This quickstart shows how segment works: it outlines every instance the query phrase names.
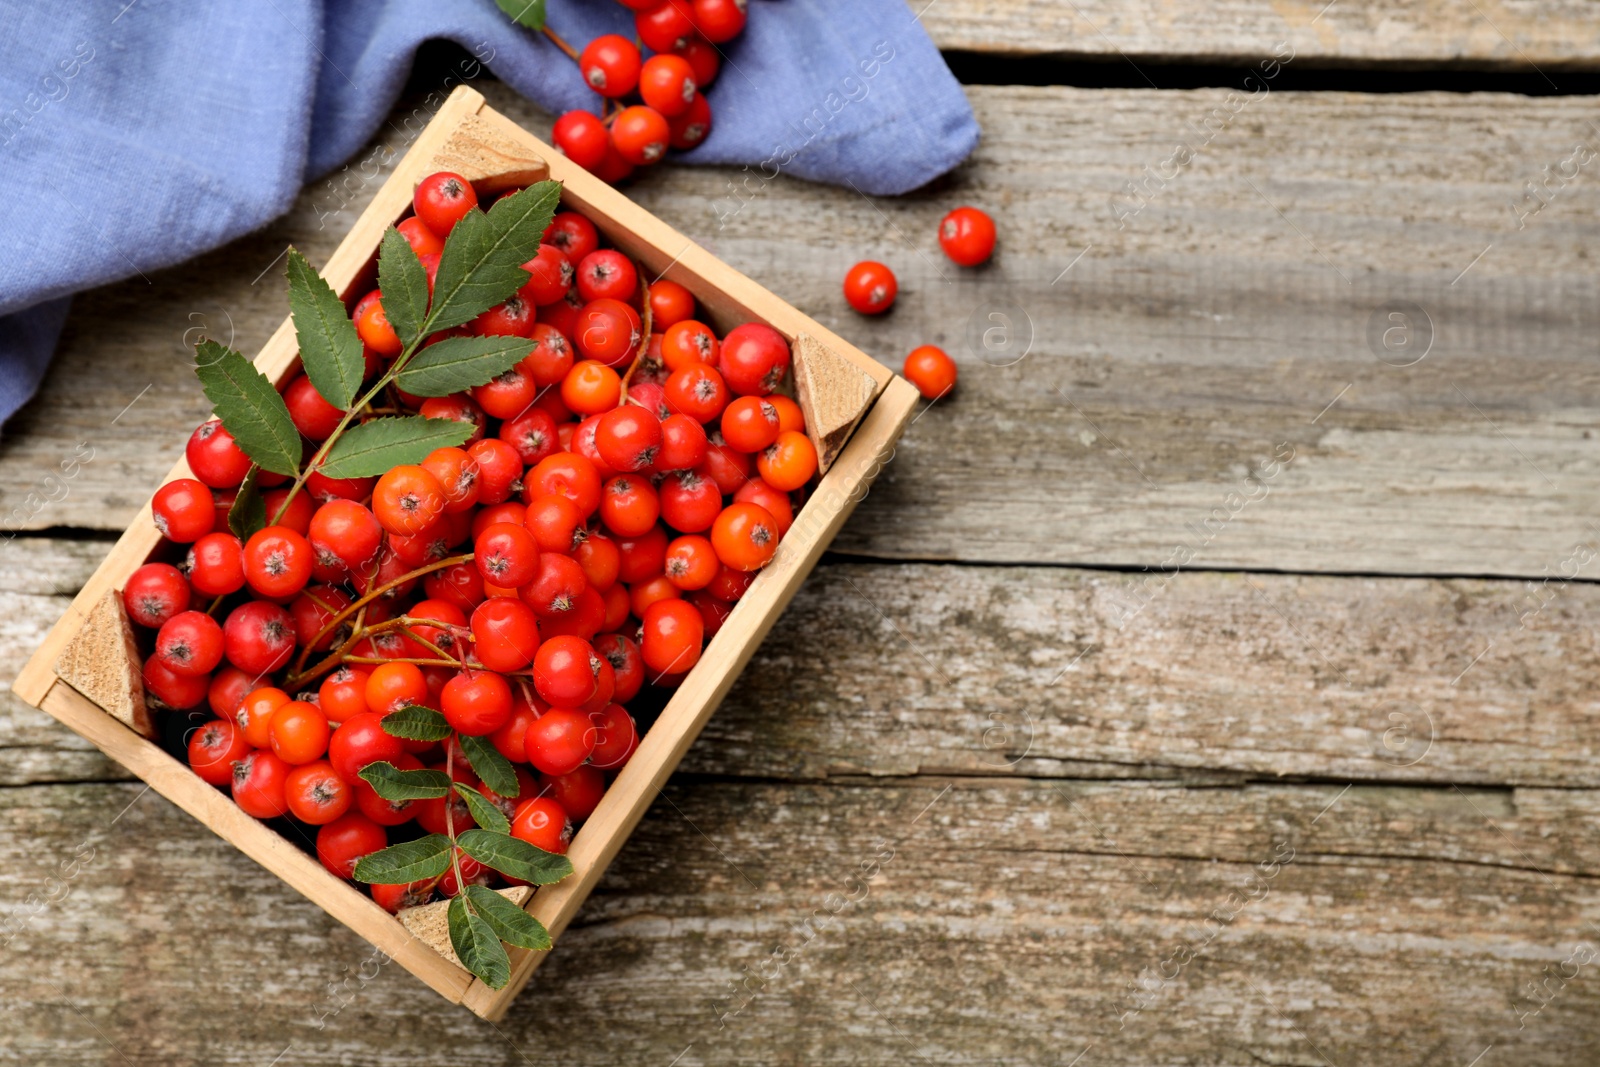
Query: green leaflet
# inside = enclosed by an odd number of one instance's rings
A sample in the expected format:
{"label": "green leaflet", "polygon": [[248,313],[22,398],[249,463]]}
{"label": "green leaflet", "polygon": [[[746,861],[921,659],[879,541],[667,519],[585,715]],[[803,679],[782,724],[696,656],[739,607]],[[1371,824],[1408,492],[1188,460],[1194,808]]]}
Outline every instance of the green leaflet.
{"label": "green leaflet", "polygon": [[552,942],[543,924],[506,898],[486,886],[468,885],[466,893],[473,910],[478,913],[502,941],[520,948],[539,950],[550,949]]}
{"label": "green leaflet", "polygon": [[379,258],[379,284],[385,316],[403,344],[409,347],[418,337],[428,312],[429,294],[426,272],[409,242],[392,226],[382,237]]}
{"label": "green leaflet", "polygon": [[362,858],[356,865],[354,873],[356,880],[372,884],[404,884],[441,875],[450,865],[451,847],[449,838],[442,834],[431,834],[423,838],[393,845]]}
{"label": "green leaflet", "polygon": [[473,829],[458,835],[457,842],[464,851],[478,861],[500,872],[536,885],[553,884],[573,872],[572,864],[566,856],[549,853],[517,838],[483,829]]}
{"label": "green leaflet", "polygon": [[498,833],[509,834],[511,829],[510,823],[502,811],[479,792],[468,785],[457,782],[454,786],[455,791],[463,798],[474,820],[480,828]]}
{"label": "green leaflet", "polygon": [[470,209],[457,223],[446,240],[435,279],[428,331],[432,332],[462,324],[509,298],[530,277],[520,266],[537,255],[539,242],[559,203],[561,183],[545,180],[495,202],[487,214]]}
{"label": "green leaflet", "polygon": [[216,413],[242,450],[260,467],[273,473],[292,476],[297,474],[302,453],[301,440],[282,397],[269,381],[238,352],[210,340],[197,343],[197,375]]}
{"label": "green leaflet", "polygon": [[450,792],[450,779],[441,771],[425,769],[403,770],[386,761],[378,761],[368,765],[359,772],[359,777],[368,783],[381,798],[395,803],[443,797]]}
{"label": "green leaflet", "polygon": [[385,732],[393,736],[415,741],[441,741],[449,737],[452,731],[442,713],[434,709],[412,705],[387,714],[380,722]]}
{"label": "green leaflet", "polygon": [[348,410],[355,399],[365,373],[362,344],[344,304],[329,285],[297,250],[289,248],[287,265],[288,295],[303,367],[315,390],[329,403],[342,411]]}
{"label": "green leaflet", "polygon": [[486,737],[460,735],[459,740],[463,752],[473,770],[490,790],[503,797],[516,797],[520,787],[511,764]]}
{"label": "green leaflet", "polygon": [[257,487],[258,467],[253,466],[238,489],[236,497],[228,512],[228,525],[232,533],[242,541],[247,541],[254,533],[267,526],[267,515],[264,501]]}
{"label": "green leaflet", "polygon": [[457,956],[468,970],[492,988],[503,988],[510,979],[509,957],[491,925],[478,915],[469,912],[466,896],[460,894],[451,900],[447,910],[447,917],[452,946]]}
{"label": "green leaflet", "polygon": [[542,31],[545,25],[546,11],[546,0],[497,0],[498,7],[516,23],[534,31]]}
{"label": "green leaflet", "polygon": [[319,468],[325,476],[336,478],[375,477],[386,473],[395,466],[418,463],[436,448],[459,445],[471,435],[472,425],[447,419],[429,419],[418,415],[394,418],[378,418],[350,427],[338,439]]}
{"label": "green leaflet", "polygon": [[411,358],[395,380],[400,389],[419,396],[434,397],[448,396],[486,383],[509,370],[532,352],[534,343],[524,338],[505,336],[449,338],[427,346]]}

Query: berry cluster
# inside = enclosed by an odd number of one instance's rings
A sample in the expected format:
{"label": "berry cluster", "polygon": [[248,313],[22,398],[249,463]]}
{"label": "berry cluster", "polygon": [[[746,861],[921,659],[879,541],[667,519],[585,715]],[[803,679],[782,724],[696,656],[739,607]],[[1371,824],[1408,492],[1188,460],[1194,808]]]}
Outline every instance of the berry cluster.
{"label": "berry cluster", "polygon": [[[122,590],[129,618],[153,634],[143,676],[148,693],[167,709],[208,708],[217,715],[189,735],[190,765],[257,819],[288,817],[316,830],[316,852],[330,871],[371,882],[374,899],[392,911],[473,885],[528,884],[455,848],[447,867],[391,885],[361,874],[356,862],[399,841],[492,830],[558,855],[640,742],[629,704],[645,690],[676,687],[776,550],[819,463],[798,403],[781,393],[792,359],[786,338],[759,322],[718,333],[697,318],[694,295],[671,280],[642,285],[639,268],[579,213],[557,213],[543,232],[519,290],[466,323],[402,345],[379,289],[360,297],[351,313],[369,400],[341,411],[302,372],[281,391],[306,472],[295,481],[259,467],[221,420],[195,429],[185,450],[193,476],[164,484],[153,499],[153,521],[168,541],[189,547],[185,563],[148,562]],[[471,212],[481,221],[473,186],[455,174],[434,174],[417,186],[413,216],[397,225],[439,302],[446,237]],[[527,355],[480,385],[444,397],[411,395],[394,363],[420,364],[452,338],[510,339]],[[337,434],[416,418],[461,440],[371,476],[329,477]],[[240,537],[237,517],[244,494],[259,493],[267,521]]]}
{"label": "berry cluster", "polygon": [[[940,222],[938,240],[945,254],[959,266],[974,267],[986,262],[992,254],[996,241],[996,226],[987,214],[975,207],[963,206],[950,211]],[[879,315],[889,310],[898,295],[898,279],[887,265],[876,261],[862,261],[854,265],[845,276],[843,290],[847,303],[863,315]],[[925,399],[936,400],[955,386],[957,375],[957,365],[941,348],[923,344],[907,355],[902,375],[920,390]]]}
{"label": "berry cluster", "polygon": [[[654,164],[663,158],[669,147],[685,151],[699,145],[711,131],[711,108],[703,93],[717,76],[722,58],[717,46],[739,36],[746,23],[746,0],[618,0],[633,12],[638,40],[654,53],[646,58],[637,44],[615,33],[596,38],[575,56],[585,83],[602,98],[601,115],[578,109],[561,114],[553,127],[553,140],[565,155],[610,184],[627,179],[636,167]],[[638,103],[623,102],[637,95]]]}

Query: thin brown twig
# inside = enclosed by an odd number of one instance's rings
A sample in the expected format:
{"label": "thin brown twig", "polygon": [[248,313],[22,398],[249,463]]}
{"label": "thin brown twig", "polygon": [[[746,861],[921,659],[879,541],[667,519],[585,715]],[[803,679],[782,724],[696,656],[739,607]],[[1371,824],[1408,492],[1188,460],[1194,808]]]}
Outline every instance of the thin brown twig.
{"label": "thin brown twig", "polygon": [[312,650],[345,619],[359,611],[364,612],[366,606],[389,591],[417,578],[441,569],[474,559],[472,552],[446,558],[424,566],[374,588],[331,618],[301,653],[295,667],[295,675],[285,684],[292,688],[335,667],[349,647],[366,634],[359,629],[339,650],[319,663],[316,668],[306,671],[306,663]]}
{"label": "thin brown twig", "polygon": [[641,338],[638,348],[627,370],[620,380],[620,402],[626,403],[628,398],[628,389],[635,373],[646,360],[653,322],[649,293],[649,285],[641,274],[639,279],[642,311]]}
{"label": "thin brown twig", "polygon": [[390,663],[404,663],[425,666],[461,667],[460,662],[452,659],[415,658],[409,657],[380,657],[376,656],[366,657],[346,656],[342,662],[365,665],[380,665]]}
{"label": "thin brown twig", "polygon": [[579,53],[568,43],[546,25],[542,31],[546,37],[575,62],[579,60]]}

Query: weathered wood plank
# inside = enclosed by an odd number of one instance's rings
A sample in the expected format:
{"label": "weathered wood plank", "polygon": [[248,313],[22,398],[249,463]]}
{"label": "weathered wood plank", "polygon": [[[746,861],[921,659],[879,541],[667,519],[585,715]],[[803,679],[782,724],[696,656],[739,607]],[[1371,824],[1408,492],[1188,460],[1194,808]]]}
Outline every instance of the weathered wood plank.
{"label": "weathered wood plank", "polygon": [[500,1025],[490,1026],[443,1002],[169,805],[134,785],[0,791],[0,855],[13,875],[3,896],[9,950],[0,961],[7,1053],[22,1062],[81,1064],[432,1062],[514,1063],[553,1055],[568,1063],[1067,1063],[1089,1045],[1079,1064],[1217,1063],[1466,1064],[1492,1043],[1502,1063],[1573,1064],[1600,1055],[1600,987],[1593,979],[1600,812],[1590,791],[1265,787],[1214,790],[1078,783],[931,781],[881,787],[679,782],[656,804],[556,953]]}
{"label": "weathered wood plank", "polygon": [[[713,236],[718,252],[758,276],[793,276],[780,287],[889,362],[918,343],[941,343],[962,365],[962,384],[916,424],[836,549],[884,556],[1157,566],[1163,563],[1308,571],[1527,574],[1554,572],[1578,540],[1593,541],[1588,508],[1600,487],[1591,428],[1600,410],[1594,355],[1600,303],[1588,251],[1600,226],[1600,186],[1579,179],[1520,230],[1513,209],[1526,181],[1568,158],[1573,142],[1600,143],[1583,102],[1469,95],[1274,94],[1247,104],[1208,147],[1197,127],[1227,94],[996,89],[973,93],[986,129],[977,154],[946,183],[902,199],[868,204],[850,190],[811,190],[802,206],[772,185],[740,207],[726,188],[713,201],[681,170],[638,194],[671,218],[709,210],[727,221]],[[993,208],[1002,226],[1001,250],[989,268],[960,272],[939,255],[933,237],[940,214],[964,200]],[[844,309],[836,283],[856,258],[882,258],[900,272],[901,298],[891,315],[868,321]],[[1412,313],[1411,346],[1433,341],[1424,359],[1382,345],[1394,301],[1420,304],[1432,327]],[[1182,141],[1200,150],[1163,185],[1156,175]],[[1139,198],[1120,199],[1132,182],[1148,182]]]}
{"label": "weathered wood plank", "polygon": [[836,565],[819,568],[709,727],[686,768],[716,774],[1020,774],[1078,777],[1307,778],[1598,785],[1592,724],[1600,708],[1589,680],[1600,671],[1600,651],[1591,622],[1600,608],[1600,589],[1585,583],[1534,590],[1509,582],[1186,574],[1165,583],[1140,576],[1051,569]]}
{"label": "weathered wood plank", "polygon": [[[891,363],[917,342],[944,343],[964,368],[960,389],[912,427],[892,465],[838,542],[841,550],[886,556],[1153,566],[1173,558],[1204,566],[1349,572],[1543,575],[1595,534],[1585,525],[1599,481],[1592,427],[1600,408],[1593,339],[1600,327],[1600,290],[1588,253],[1600,228],[1600,187],[1581,176],[1517,229],[1525,185],[1568,158],[1577,140],[1599,145],[1584,99],[1457,95],[1274,94],[1250,103],[1164,187],[1149,179],[1183,137],[1197,145],[1223,91],[1158,93],[974,87],[971,94],[986,131],[977,156],[946,182],[911,197],[869,204],[855,193],[737,172],[665,167],[632,187],[635,198],[734,264]],[[355,188],[345,215],[317,221],[338,203],[325,186],[307,191],[289,217],[257,235],[174,271],[101,290],[79,302],[44,395],[10,425],[0,448],[0,512],[24,527],[122,527],[207,406],[184,364],[184,332],[203,323],[253,352],[286,310],[272,263],[289,239],[321,259],[370,188]],[[1002,250],[989,268],[959,272],[939,256],[932,234],[940,214],[961,200],[988,205],[1002,223]],[[870,254],[900,271],[903,295],[892,315],[869,322],[845,310],[836,283],[850,262]],[[1369,345],[1392,300],[1413,300],[1431,316],[1433,348],[1418,365],[1382,363]],[[1021,343],[994,353],[976,346],[992,312],[1031,322],[1032,347],[1020,363]],[[95,450],[55,503],[26,501],[82,443]],[[490,101],[538,130],[549,119],[492,84]],[[1144,180],[1146,207],[1118,223],[1139,202],[1112,199]]]}
{"label": "weathered wood plank", "polygon": [[[1600,711],[1591,681],[1600,671],[1600,649],[1590,622],[1600,611],[1600,587],[1583,582],[1535,587],[1511,581],[1336,578],[1194,573],[1171,579],[1072,570],[832,563],[818,567],[692,750],[684,769],[713,775],[816,779],[842,775],[1024,775],[1075,778],[1165,778],[1195,783],[1289,776],[1335,780],[1600,786],[1592,725]],[[0,662],[9,672],[66,604],[70,589],[44,597],[6,588],[43,588],[37,575],[53,567],[83,573],[102,546],[25,537],[15,542],[0,575],[0,600],[19,639]],[[0,784],[122,776],[51,719],[4,695],[8,718],[0,738]]]}
{"label": "weathered wood plank", "polygon": [[940,48],[1007,54],[1048,54],[1080,59],[1163,62],[1250,63],[1272,54],[1287,41],[1299,61],[1338,66],[1426,65],[1556,71],[1565,68],[1593,69],[1600,56],[1600,30],[1591,8],[1578,0],[1477,3],[1452,0],[1406,3],[1395,0],[1341,0],[1337,3],[1230,0],[1209,4],[1169,0],[1142,0],[1132,3],[1092,0],[1063,4],[1041,0],[907,0]]}
{"label": "weathered wood plank", "polygon": [[34,782],[68,782],[127,778],[130,774],[100,753],[94,746],[65,729],[50,715],[24,703],[9,691],[16,674],[110,548],[108,542],[76,541],[23,536],[0,544],[0,788]]}

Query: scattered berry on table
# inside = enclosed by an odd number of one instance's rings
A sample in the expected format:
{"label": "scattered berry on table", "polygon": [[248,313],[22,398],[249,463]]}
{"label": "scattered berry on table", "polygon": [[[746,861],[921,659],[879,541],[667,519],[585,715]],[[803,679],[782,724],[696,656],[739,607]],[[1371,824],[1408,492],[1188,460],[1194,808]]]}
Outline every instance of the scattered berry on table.
{"label": "scattered berry on table", "polygon": [[974,267],[990,259],[996,242],[996,228],[990,216],[975,207],[963,206],[950,211],[941,221],[938,233],[939,243],[948,257],[961,266]]}
{"label": "scattered berry on table", "polygon": [[957,378],[957,366],[948,354],[936,346],[924,345],[911,351],[906,358],[903,370],[903,376],[916,387],[924,397],[931,400],[939,398],[955,386]]}
{"label": "scattered berry on table", "polygon": [[875,315],[887,311],[894,302],[898,291],[897,278],[885,264],[873,261],[863,261],[857,263],[847,272],[843,287],[845,297],[850,306],[862,314]]}

